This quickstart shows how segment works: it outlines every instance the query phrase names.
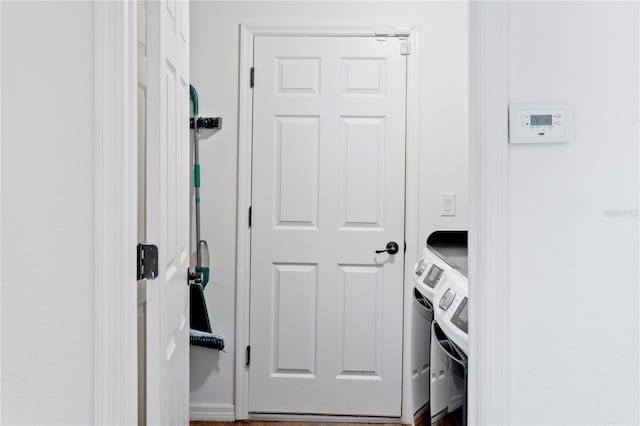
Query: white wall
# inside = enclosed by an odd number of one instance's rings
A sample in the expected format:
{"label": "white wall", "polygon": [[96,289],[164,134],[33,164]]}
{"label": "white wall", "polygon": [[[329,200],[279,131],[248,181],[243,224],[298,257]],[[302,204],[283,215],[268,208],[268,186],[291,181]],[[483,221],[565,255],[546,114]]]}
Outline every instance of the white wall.
{"label": "white wall", "polygon": [[1,170],[2,296],[1,316],[2,378],[2,424],[90,424],[93,420],[93,172],[93,5],[89,2],[3,2],[1,6],[2,120]]}
{"label": "white wall", "polygon": [[[576,112],[576,142],[568,144],[548,146],[523,145],[510,147],[510,205],[511,357],[511,424],[639,424],[639,303],[638,242],[639,172],[640,16],[638,3],[586,2],[514,2],[511,6],[510,90],[512,101],[560,101],[574,105]],[[614,209],[624,212],[622,216],[609,216]]]}
{"label": "white wall", "polygon": [[[227,353],[217,353],[206,349],[192,348],[191,361],[191,402],[197,404],[222,404],[222,409],[233,404],[234,343],[236,191],[239,41],[239,24],[244,23],[363,25],[377,24],[420,25],[421,78],[420,97],[420,158],[423,165],[420,178],[420,244],[435,229],[467,229],[467,5],[463,2],[332,2],[291,1],[287,2],[191,2],[191,81],[198,90],[201,116],[223,116],[223,129],[213,137],[201,140],[202,186],[202,234],[211,249],[213,282],[205,289],[214,331],[224,336],[228,347]],[[439,192],[457,192],[457,217],[447,218],[439,216]]]}

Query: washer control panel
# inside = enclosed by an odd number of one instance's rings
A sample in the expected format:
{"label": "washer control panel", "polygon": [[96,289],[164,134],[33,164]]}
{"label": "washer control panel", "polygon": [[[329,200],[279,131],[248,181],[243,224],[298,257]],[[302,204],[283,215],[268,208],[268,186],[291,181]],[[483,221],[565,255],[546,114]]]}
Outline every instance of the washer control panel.
{"label": "washer control panel", "polygon": [[537,103],[539,104],[515,103],[510,105],[509,110],[509,140],[511,144],[534,143],[564,143],[573,141],[573,115],[571,110],[567,105]]}
{"label": "washer control panel", "polygon": [[445,311],[449,309],[449,308],[452,304],[456,296],[456,293],[450,288],[446,290],[439,303],[439,307]]}
{"label": "washer control panel", "polygon": [[433,289],[435,289],[443,274],[444,270],[438,266],[433,263],[430,268],[428,273],[424,276],[423,283]]}
{"label": "washer control panel", "polygon": [[428,265],[428,262],[424,259],[420,259],[418,263],[416,265],[414,271],[415,275],[418,277],[422,276]]}
{"label": "washer control panel", "polygon": [[445,283],[439,285],[435,292],[433,300],[434,310],[434,320],[439,324],[443,331],[465,354],[468,353],[468,295],[469,285],[468,278],[457,270],[446,271],[447,276]]}
{"label": "washer control panel", "polygon": [[436,254],[427,247],[423,249],[423,256],[416,264],[414,270],[414,278],[415,286],[430,302],[434,302],[434,296],[439,286],[446,281],[447,272],[452,268]]}

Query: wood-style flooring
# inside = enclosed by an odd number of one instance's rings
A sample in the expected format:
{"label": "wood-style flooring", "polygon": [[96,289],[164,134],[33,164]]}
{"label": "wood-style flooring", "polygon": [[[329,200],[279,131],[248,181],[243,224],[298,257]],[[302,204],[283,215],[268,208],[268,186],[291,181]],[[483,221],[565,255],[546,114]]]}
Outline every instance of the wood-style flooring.
{"label": "wood-style flooring", "polygon": [[[399,426],[401,423],[359,423],[317,422],[290,422],[268,421],[250,421],[228,422],[191,421],[189,426]],[[427,412],[415,421],[415,426],[462,426],[458,420],[460,416],[454,416],[448,415],[443,418],[432,425],[430,423],[430,413]]]}
{"label": "wood-style flooring", "polygon": [[232,423],[234,422],[219,422],[197,421],[191,421],[189,426],[399,426],[399,424],[389,423],[359,423],[317,422],[291,422],[269,421],[243,421]]}

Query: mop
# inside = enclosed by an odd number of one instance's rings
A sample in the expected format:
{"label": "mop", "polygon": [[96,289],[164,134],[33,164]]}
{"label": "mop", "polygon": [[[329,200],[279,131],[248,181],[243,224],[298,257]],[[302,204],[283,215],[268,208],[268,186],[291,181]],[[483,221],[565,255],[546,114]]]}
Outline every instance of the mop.
{"label": "mop", "polygon": [[225,346],[223,338],[213,334],[204,295],[204,290],[210,279],[209,254],[207,243],[201,239],[200,226],[200,175],[199,152],[199,128],[203,119],[198,116],[198,97],[196,89],[191,84],[190,89],[191,101],[193,105],[193,113],[192,126],[194,130],[194,178],[195,200],[196,244],[196,260],[195,273],[190,273],[190,341],[192,345],[223,351]]}

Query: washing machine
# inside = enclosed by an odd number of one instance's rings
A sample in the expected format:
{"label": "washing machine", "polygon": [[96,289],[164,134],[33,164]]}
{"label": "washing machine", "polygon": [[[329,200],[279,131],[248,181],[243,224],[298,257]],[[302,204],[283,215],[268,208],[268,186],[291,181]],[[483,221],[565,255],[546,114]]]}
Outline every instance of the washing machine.
{"label": "washing machine", "polygon": [[[445,277],[445,271],[451,267],[439,256],[428,247],[423,250],[423,256],[414,267],[414,280],[412,324],[412,381],[414,416],[415,420],[420,417],[430,408],[433,413],[434,402],[430,400],[431,379],[431,332],[434,315],[433,299],[439,284]],[[437,396],[444,392],[436,392],[435,406],[440,408],[441,404]],[[448,404],[444,404],[445,409]]]}
{"label": "washing machine", "polygon": [[434,320],[432,324],[431,343],[431,387],[432,423],[441,419],[446,416],[450,417],[450,423],[466,425],[467,415],[467,358],[469,342],[468,331],[468,279],[466,273],[458,268],[451,265],[450,269],[446,270],[446,279],[441,281],[435,290],[433,302],[434,310]]}

